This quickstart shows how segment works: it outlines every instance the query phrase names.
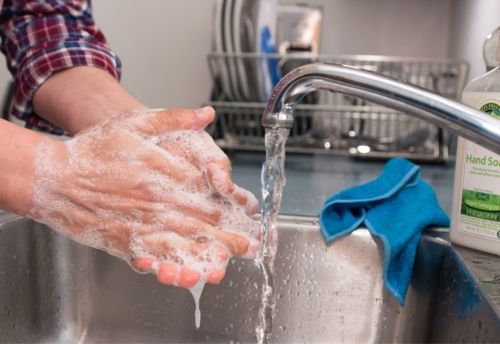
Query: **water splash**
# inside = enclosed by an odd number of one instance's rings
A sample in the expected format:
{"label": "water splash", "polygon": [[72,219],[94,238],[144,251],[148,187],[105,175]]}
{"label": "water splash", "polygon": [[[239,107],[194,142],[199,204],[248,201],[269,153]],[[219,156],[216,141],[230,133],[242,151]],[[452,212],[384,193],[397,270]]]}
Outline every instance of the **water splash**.
{"label": "water splash", "polygon": [[262,235],[263,247],[262,255],[257,259],[257,263],[263,274],[263,278],[261,306],[259,314],[260,322],[256,330],[257,343],[267,343],[270,341],[275,303],[275,297],[273,293],[274,283],[273,279],[274,275],[274,262],[277,249],[278,239],[276,224],[282,197],[282,191],[286,181],[284,173],[285,151],[285,144],[290,130],[283,128],[266,128],[265,140],[266,154],[266,160],[263,166],[261,175],[263,203],[262,210],[261,231]]}

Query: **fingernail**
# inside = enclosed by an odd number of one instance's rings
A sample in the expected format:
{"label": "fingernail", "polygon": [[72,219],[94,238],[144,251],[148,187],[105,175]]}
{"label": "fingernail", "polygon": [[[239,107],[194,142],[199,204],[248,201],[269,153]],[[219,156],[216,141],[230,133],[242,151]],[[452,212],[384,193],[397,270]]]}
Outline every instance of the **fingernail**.
{"label": "fingernail", "polygon": [[253,239],[254,238],[250,238],[248,239],[249,243],[247,251],[243,257],[243,258],[252,259],[256,257],[258,252],[260,252],[262,249],[262,245],[261,241]]}
{"label": "fingernail", "polygon": [[245,238],[239,235],[237,235],[231,239],[231,245],[230,249],[231,253],[235,256],[240,257],[244,256],[248,251],[249,245],[249,241]]}
{"label": "fingernail", "polygon": [[190,288],[194,286],[198,282],[200,275],[200,273],[196,270],[190,268],[184,267],[181,270],[180,277],[177,285],[183,288]]}
{"label": "fingernail", "polygon": [[212,163],[208,165],[207,171],[210,177],[210,181],[212,185],[219,194],[224,197],[227,197],[232,194],[235,190],[235,186],[231,180],[231,176],[228,171],[223,168],[219,165],[215,163]]}
{"label": "fingernail", "polygon": [[218,253],[219,262],[224,262],[228,259],[228,255],[226,251],[226,250],[221,248]]}
{"label": "fingernail", "polygon": [[140,258],[135,261],[135,267],[142,272],[146,272],[150,270],[152,266],[153,262],[153,259],[149,257],[142,257],[144,258]]}
{"label": "fingernail", "polygon": [[212,284],[220,284],[220,283],[223,279],[225,275],[226,271],[225,269],[221,269],[210,273],[207,277],[207,281]]}
{"label": "fingernail", "polygon": [[260,209],[260,205],[258,200],[254,195],[250,193],[250,197],[249,198],[247,207],[248,209],[248,215],[251,215],[249,216],[256,214]]}
{"label": "fingernail", "polygon": [[208,106],[194,110],[198,118],[201,119],[205,119],[211,115],[212,111],[214,111],[212,107],[210,106]]}
{"label": "fingernail", "polygon": [[157,280],[161,283],[170,285],[174,283],[177,277],[178,270],[177,269],[175,265],[171,264],[161,264],[158,271],[157,276]]}

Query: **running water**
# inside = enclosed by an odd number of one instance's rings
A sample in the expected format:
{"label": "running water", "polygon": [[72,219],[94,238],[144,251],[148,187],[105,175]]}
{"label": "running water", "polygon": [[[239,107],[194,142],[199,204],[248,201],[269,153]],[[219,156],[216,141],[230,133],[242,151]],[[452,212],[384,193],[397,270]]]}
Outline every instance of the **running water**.
{"label": "running water", "polygon": [[266,159],[262,171],[262,193],[263,199],[261,229],[263,245],[262,255],[258,258],[257,263],[263,274],[262,299],[259,315],[260,323],[256,330],[257,342],[260,344],[269,342],[271,335],[275,303],[275,298],[273,292],[274,262],[277,249],[278,239],[278,235],[276,227],[276,223],[281,203],[283,187],[286,181],[284,173],[285,149],[285,144],[288,136],[289,130],[285,128],[266,128],[265,140],[266,154]]}

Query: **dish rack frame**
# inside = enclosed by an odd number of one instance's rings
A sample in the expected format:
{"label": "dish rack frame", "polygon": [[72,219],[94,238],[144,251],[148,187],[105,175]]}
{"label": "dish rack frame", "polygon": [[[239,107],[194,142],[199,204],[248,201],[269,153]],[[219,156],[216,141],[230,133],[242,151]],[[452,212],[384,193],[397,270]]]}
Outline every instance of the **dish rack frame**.
{"label": "dish rack frame", "polygon": [[[363,158],[389,158],[398,156],[420,161],[443,163],[453,161],[456,142],[456,136],[439,127],[397,111],[350,96],[321,90],[307,96],[294,112],[294,124],[287,143],[287,151],[296,153],[329,154],[344,155]],[[268,54],[246,53],[235,54],[221,53],[212,53],[207,55],[209,69],[214,85],[210,101],[206,104],[214,107],[218,116],[208,130],[221,148],[228,150],[264,151],[264,130],[260,122],[266,103],[255,99],[229,99],[221,81],[222,73],[236,72],[228,67],[237,63],[246,68],[247,75],[251,75],[253,67],[273,63],[286,73],[294,67],[309,63],[332,63],[346,65],[380,73],[400,81],[413,84],[452,99],[458,100],[465,85],[469,64],[460,60],[363,55],[330,56],[303,54]],[[238,78],[232,75],[235,83]],[[255,95],[262,90],[256,90]],[[220,70],[227,66],[225,71]]]}

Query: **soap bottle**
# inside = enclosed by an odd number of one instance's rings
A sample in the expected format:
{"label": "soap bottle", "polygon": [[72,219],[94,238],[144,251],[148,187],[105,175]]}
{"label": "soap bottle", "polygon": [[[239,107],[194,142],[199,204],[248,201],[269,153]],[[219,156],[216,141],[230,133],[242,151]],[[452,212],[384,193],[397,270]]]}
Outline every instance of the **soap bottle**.
{"label": "soap bottle", "polygon": [[[451,241],[455,243],[498,255],[500,255],[500,156],[470,141],[460,138],[458,141],[455,176],[451,234],[450,232]],[[465,88],[462,95],[462,103],[490,114],[498,119],[498,130],[500,130],[500,65],[500,39],[499,37],[496,56],[497,62],[497,67],[485,74],[471,81]]]}

